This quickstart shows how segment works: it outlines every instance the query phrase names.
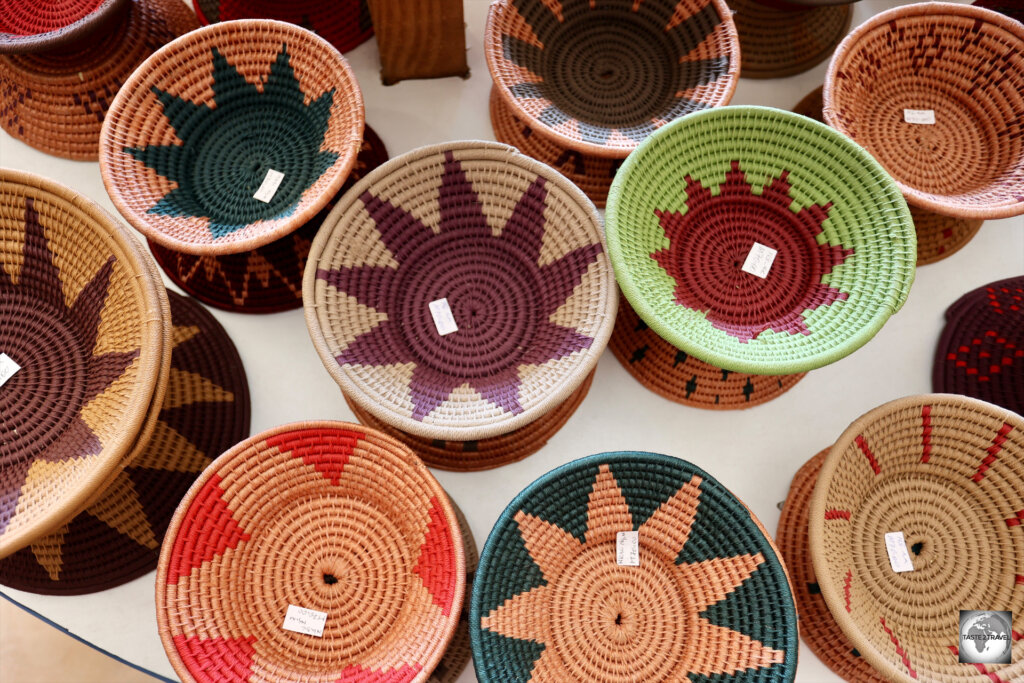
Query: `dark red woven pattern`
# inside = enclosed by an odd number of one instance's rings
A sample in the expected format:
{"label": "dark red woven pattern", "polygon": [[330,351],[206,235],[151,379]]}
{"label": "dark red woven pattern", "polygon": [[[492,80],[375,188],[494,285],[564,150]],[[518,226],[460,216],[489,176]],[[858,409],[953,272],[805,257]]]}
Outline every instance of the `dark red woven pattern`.
{"label": "dark red woven pattern", "polygon": [[294,233],[253,251],[222,256],[205,255],[201,256],[172,251],[152,241],[147,242],[159,265],[175,284],[194,297],[209,305],[226,310],[249,313],[270,313],[298,308],[302,305],[302,278],[310,245],[323,221],[333,208],[335,201],[367,173],[388,160],[385,144],[371,128],[365,127],[363,142],[354,167],[345,183],[335,198],[310,221]]}
{"label": "dark red woven pattern", "polygon": [[192,0],[197,15],[203,24],[247,18],[274,19],[290,22],[311,30],[330,42],[342,53],[353,49],[367,40],[373,35],[372,21],[366,0],[283,0]]}
{"label": "dark red woven pattern", "polygon": [[93,12],[104,4],[104,0],[4,0],[0,5],[0,32],[21,35],[31,35],[52,32],[72,24]]}
{"label": "dark red woven pattern", "polygon": [[974,0],[973,5],[999,12],[1018,21],[1024,22],[1024,0]]}
{"label": "dark red woven pattern", "polygon": [[239,355],[221,325],[197,301],[169,292],[174,332],[169,385],[149,447],[118,477],[102,498],[62,528],[0,562],[0,583],[17,589],[47,594],[74,595],[115,587],[156,568],[160,543],[178,503],[200,472],[219,454],[249,434],[250,405],[247,381]]}
{"label": "dark red woven pattern", "polygon": [[982,399],[1024,415],[1024,276],[994,282],[967,293],[946,311],[947,323],[937,346],[933,371],[933,389],[939,392],[956,393]]}

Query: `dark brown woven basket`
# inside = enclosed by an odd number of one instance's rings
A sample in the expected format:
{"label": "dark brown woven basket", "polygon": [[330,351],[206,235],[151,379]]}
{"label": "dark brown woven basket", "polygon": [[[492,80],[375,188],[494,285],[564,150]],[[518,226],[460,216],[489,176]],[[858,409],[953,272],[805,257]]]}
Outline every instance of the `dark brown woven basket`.
{"label": "dark brown woven basket", "polygon": [[115,95],[136,68],[157,49],[173,39],[198,27],[195,17],[180,0],[129,0],[97,35],[65,47],[25,55],[0,55],[0,124],[10,135],[46,153],[75,160],[97,161],[102,122]]}
{"label": "dark brown woven basket", "polygon": [[[968,219],[998,219],[1024,213],[1024,25],[996,12],[963,4],[927,2],[909,5],[879,13],[853,31],[839,47],[829,67],[824,88],[825,121],[866,148],[896,180],[909,203],[945,215]],[[931,112],[935,123],[912,123],[915,111]]]}
{"label": "dark brown woven basket", "polygon": [[466,78],[469,74],[466,50],[465,29],[462,0],[417,0],[414,12],[406,0],[367,0],[372,17],[381,61],[381,79],[387,86],[401,80],[457,76]]}

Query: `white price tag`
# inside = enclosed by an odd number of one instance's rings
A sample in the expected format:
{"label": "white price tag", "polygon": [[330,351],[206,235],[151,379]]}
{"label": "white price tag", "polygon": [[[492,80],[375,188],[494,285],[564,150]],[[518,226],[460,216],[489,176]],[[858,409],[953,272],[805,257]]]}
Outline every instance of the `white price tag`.
{"label": "white price tag", "polygon": [[898,573],[912,571],[914,570],[913,564],[908,551],[903,532],[890,532],[885,534],[885,543],[891,567],[893,571]]}
{"label": "white price tag", "polygon": [[430,302],[428,306],[436,328],[439,335],[444,336],[457,331],[458,329],[448,302],[446,298],[443,298]]}
{"label": "white price tag", "polygon": [[616,554],[617,564],[621,566],[639,566],[639,536],[638,531],[626,531],[617,533],[616,542]]}
{"label": "white price tag", "polygon": [[759,243],[755,242],[747,256],[742,268],[743,271],[754,275],[763,279],[767,277],[777,255],[777,250]]}
{"label": "white price tag", "polygon": [[266,203],[271,202],[279,187],[284,177],[284,174],[274,169],[268,169],[264,179],[256,193],[252,196],[257,200]]}
{"label": "white price tag", "polygon": [[327,617],[326,613],[289,604],[282,629],[318,637],[322,637]]}
{"label": "white price tag", "polygon": [[12,376],[18,372],[21,368],[15,361],[4,353],[0,353],[0,387],[2,387]]}
{"label": "white price tag", "polygon": [[904,109],[904,122],[914,124],[934,125],[936,122],[934,110],[926,110]]}

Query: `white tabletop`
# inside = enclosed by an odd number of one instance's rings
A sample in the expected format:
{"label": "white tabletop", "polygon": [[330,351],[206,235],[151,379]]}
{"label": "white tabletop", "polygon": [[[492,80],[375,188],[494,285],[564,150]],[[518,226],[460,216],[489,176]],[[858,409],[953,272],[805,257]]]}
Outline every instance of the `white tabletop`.
{"label": "white tabletop", "polygon": [[[920,268],[907,303],[865,347],[837,363],[813,372],[780,398],[746,411],[706,411],[674,404],[645,389],[624,370],[610,352],[601,359],[591,391],[575,415],[542,451],[520,462],[482,473],[435,472],[438,478],[467,515],[479,547],[506,504],[523,488],[548,470],[578,457],[609,450],[647,450],[685,458],[707,470],[749,505],[770,531],[777,527],[777,503],[785,497],[793,473],[810,457],[834,441],[851,421],[868,410],[893,398],[930,391],[932,358],[946,307],[967,291],[994,280],[1024,274],[1024,218],[986,222],[977,236],[961,251],[946,260]],[[494,139],[488,116],[489,77],[481,46],[488,0],[464,0],[471,78],[404,82],[387,88],[380,84],[377,46],[372,40],[347,54],[364,93],[368,123],[381,135],[392,157],[426,144],[456,139]],[[251,384],[253,433],[287,422],[320,418],[354,420],[310,342],[301,309],[262,317],[212,310],[239,348]],[[157,634],[154,603],[153,572],[125,585],[96,594],[74,597],[41,596],[3,588],[2,593],[93,645],[157,675],[174,678]],[[97,164],[66,161],[40,153],[0,131],[0,165],[36,172],[69,185],[116,213],[105,192]],[[786,80],[741,80],[732,103],[768,105],[788,109],[824,80],[825,64]],[[801,644],[797,681],[820,683],[840,680]],[[864,0],[854,6],[854,26],[887,7],[908,3],[883,0]],[[476,681],[470,665],[458,681]]]}

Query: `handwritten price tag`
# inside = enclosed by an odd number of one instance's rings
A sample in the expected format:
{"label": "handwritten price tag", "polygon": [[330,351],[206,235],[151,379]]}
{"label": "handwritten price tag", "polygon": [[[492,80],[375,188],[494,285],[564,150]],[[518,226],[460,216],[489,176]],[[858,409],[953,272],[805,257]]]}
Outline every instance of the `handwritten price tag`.
{"label": "handwritten price tag", "polygon": [[287,630],[317,637],[322,637],[327,617],[326,613],[289,604],[282,628]]}
{"label": "handwritten price tag", "polygon": [[754,275],[763,279],[767,277],[777,255],[777,250],[759,243],[755,242],[747,256],[742,268],[743,271]]}
{"label": "handwritten price tag", "polygon": [[12,376],[18,372],[21,368],[15,361],[4,353],[0,353],[0,387],[2,387]]}
{"label": "handwritten price tag", "polygon": [[903,532],[890,532],[885,534],[885,543],[891,567],[893,571],[898,573],[911,571],[915,570],[906,545],[905,538]]}
{"label": "handwritten price tag", "polygon": [[616,542],[616,554],[617,564],[621,566],[639,566],[639,554],[638,531],[626,531],[617,533]]}

